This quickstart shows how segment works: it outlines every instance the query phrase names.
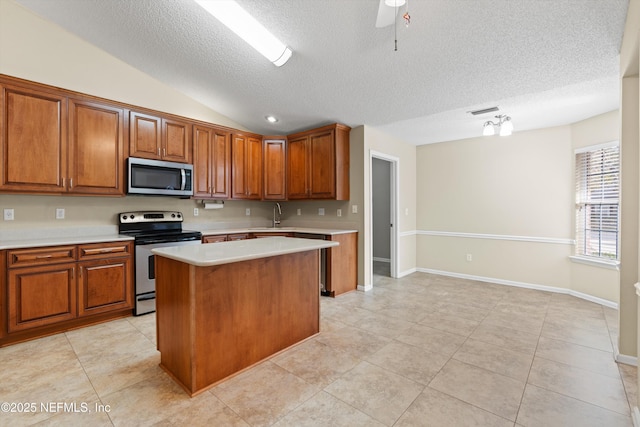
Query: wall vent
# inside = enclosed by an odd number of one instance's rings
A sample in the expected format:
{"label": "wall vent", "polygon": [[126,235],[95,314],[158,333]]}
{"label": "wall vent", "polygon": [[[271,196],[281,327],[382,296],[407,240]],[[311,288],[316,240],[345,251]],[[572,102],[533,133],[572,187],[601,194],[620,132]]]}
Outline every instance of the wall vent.
{"label": "wall vent", "polygon": [[473,115],[479,115],[494,112],[499,111],[499,109],[496,105],[495,107],[492,107],[484,109],[472,111],[468,111]]}

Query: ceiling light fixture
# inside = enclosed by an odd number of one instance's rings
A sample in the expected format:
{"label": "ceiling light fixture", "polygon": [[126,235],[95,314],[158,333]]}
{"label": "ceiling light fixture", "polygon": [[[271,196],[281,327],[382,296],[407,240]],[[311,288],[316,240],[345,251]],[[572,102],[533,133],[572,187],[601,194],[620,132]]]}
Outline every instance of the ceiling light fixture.
{"label": "ceiling light fixture", "polygon": [[393,7],[399,7],[405,4],[406,2],[406,0],[385,0],[385,4],[388,6]]}
{"label": "ceiling light fixture", "polygon": [[494,117],[498,119],[498,122],[488,121],[484,123],[483,128],[483,136],[490,136],[496,134],[496,126],[499,130],[499,136],[508,136],[512,134],[513,130],[513,124],[510,117],[506,115],[498,115]]}
{"label": "ceiling light fixture", "polygon": [[280,41],[252,16],[247,12],[234,0],[194,0],[199,5],[239,36],[255,49],[277,66],[281,66],[285,64],[292,55],[291,49]]}
{"label": "ceiling light fixture", "polygon": [[278,122],[278,119],[274,116],[269,115],[264,118],[270,123],[274,123]]}

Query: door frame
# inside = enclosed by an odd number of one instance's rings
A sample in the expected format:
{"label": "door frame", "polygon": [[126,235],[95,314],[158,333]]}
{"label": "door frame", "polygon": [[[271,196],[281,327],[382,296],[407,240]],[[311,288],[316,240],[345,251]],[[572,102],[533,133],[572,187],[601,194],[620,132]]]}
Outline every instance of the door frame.
{"label": "door frame", "polygon": [[[372,186],[373,176],[373,160],[374,158],[390,162],[390,218],[391,222],[390,233],[390,275],[393,279],[398,277],[399,241],[398,223],[399,215],[399,179],[398,175],[399,169],[399,158],[391,155],[373,150],[369,150],[369,206],[373,207],[373,190]],[[369,267],[370,271],[370,277],[373,278],[373,209],[369,209],[367,213],[368,217],[369,228],[368,232],[372,243],[368,249],[370,263]]]}

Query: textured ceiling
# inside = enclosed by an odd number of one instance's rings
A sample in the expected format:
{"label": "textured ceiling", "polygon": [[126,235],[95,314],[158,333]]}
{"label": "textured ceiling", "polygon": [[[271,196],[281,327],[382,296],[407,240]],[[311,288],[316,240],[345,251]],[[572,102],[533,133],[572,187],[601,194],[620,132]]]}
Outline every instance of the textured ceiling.
{"label": "textured ceiling", "polygon": [[[293,57],[281,68],[274,66],[191,0],[16,0],[20,4],[153,77],[177,89],[253,131],[265,134],[285,134],[336,121],[352,126],[367,124],[416,145],[480,136],[482,124],[496,113],[473,117],[467,111],[499,105],[500,112],[511,116],[516,131],[567,124],[618,108],[619,101],[619,53],[628,0],[409,0],[411,25],[406,29],[399,13],[397,29],[398,50],[394,52],[394,26],[375,28],[379,0],[237,0],[240,4],[293,50]],[[272,126],[263,117],[273,114],[281,120]]]}

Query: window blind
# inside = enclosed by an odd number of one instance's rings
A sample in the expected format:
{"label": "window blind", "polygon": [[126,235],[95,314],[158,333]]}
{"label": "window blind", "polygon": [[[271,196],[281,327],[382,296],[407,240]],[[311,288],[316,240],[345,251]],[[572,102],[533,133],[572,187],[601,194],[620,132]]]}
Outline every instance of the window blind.
{"label": "window blind", "polygon": [[619,145],[615,143],[576,153],[576,254],[611,259],[618,259],[618,252],[620,170]]}

